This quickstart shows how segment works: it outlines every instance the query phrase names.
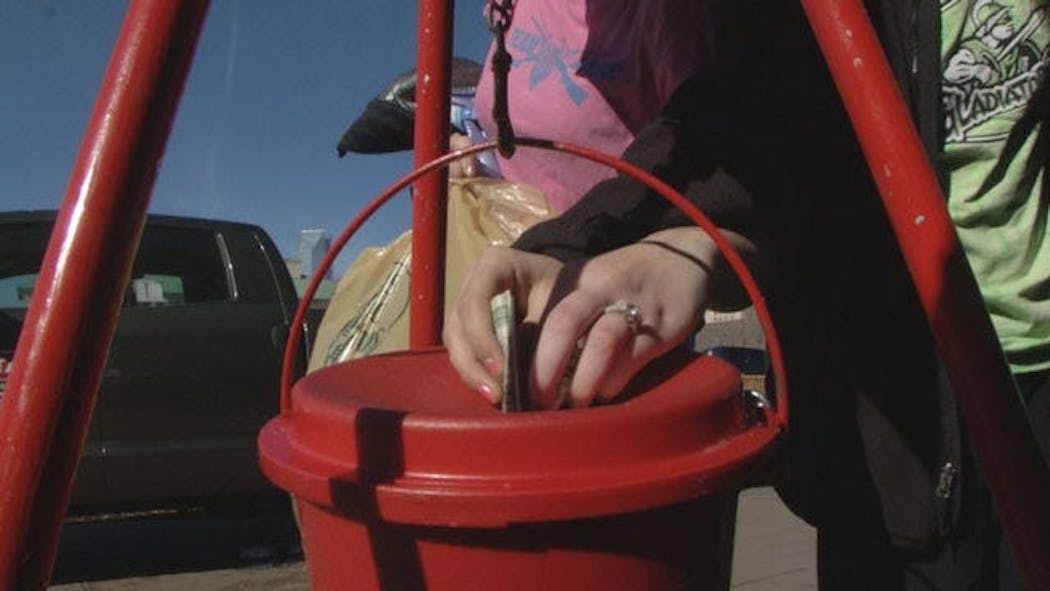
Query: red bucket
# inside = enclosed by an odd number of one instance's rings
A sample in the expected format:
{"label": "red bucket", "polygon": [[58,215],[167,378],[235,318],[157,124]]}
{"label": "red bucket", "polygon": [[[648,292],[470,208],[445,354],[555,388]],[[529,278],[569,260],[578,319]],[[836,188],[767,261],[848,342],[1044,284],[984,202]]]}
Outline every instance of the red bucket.
{"label": "red bucket", "polygon": [[361,359],[316,371],[294,385],[292,410],[270,421],[259,437],[261,465],[270,479],[296,497],[311,586],[315,589],[533,590],[538,589],[723,589],[728,587],[737,490],[767,469],[779,428],[770,410],[757,408],[742,391],[738,371],[715,357],[698,357],[683,368],[650,367],[630,388],[639,394],[624,403],[580,410],[502,414],[462,384],[441,348]]}

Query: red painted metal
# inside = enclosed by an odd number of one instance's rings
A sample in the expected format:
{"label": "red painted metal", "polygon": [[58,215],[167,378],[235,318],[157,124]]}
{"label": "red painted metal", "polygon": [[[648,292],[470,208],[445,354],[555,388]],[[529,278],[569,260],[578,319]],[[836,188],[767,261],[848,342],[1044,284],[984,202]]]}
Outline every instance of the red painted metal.
{"label": "red painted metal", "polygon": [[[139,0],[132,3],[71,180],[26,324],[27,328],[19,345],[0,416],[0,441],[5,459],[0,470],[0,588],[42,588],[52,561],[57,529],[68,501],[69,485],[83,439],[130,264],[143,224],[148,196],[206,8],[207,1]],[[1039,563],[1049,550],[1050,520],[1044,500],[1050,496],[1046,468],[1023,424],[1024,416],[994,336],[943,205],[943,200],[861,4],[850,0],[803,0],[855,123],[915,279],[1005,523],[1031,587],[1050,587],[1050,571]],[[411,345],[417,349],[439,341],[444,247],[444,174],[439,172],[417,182],[413,220],[415,234]],[[446,151],[452,0],[421,0],[416,162],[426,162]],[[401,187],[460,155],[493,148],[492,142],[436,161],[407,178]],[[785,384],[778,342],[767,332],[779,384]],[[705,228],[711,224],[679,196],[667,196]],[[781,399],[770,424],[775,433],[786,425],[786,406]],[[642,172],[608,157],[593,157],[632,175]],[[744,264],[731,248],[724,251],[738,273]],[[585,148],[557,145],[566,152],[595,156]],[[759,316],[768,329],[769,317],[758,295]],[[358,226],[392,191],[359,216]],[[554,145],[523,138],[520,145]],[[290,394],[284,392],[283,410],[290,410]]]}
{"label": "red painted metal", "polygon": [[[786,376],[781,345],[765,300],[746,264],[734,247],[719,232],[716,225],[693,204],[671,187],[649,172],[622,160],[592,149],[567,143],[529,138],[516,138],[517,146],[559,151],[575,155],[610,167],[621,173],[632,176],[644,183],[684,212],[696,224],[709,234],[740,281],[751,301],[763,330],[775,380],[781,391],[776,398],[785,399],[776,404],[774,421],[784,429],[788,421],[788,406],[786,402]],[[328,272],[340,252],[361,226],[383,205],[407,186],[436,168],[446,166],[452,161],[462,157],[495,148],[498,143],[494,140],[466,148],[438,158],[418,168],[395,182],[365,207],[346,227],[333,242],[329,250],[320,262],[305,290],[294,316],[285,351],[281,382],[281,415],[289,415],[292,409],[291,398],[295,365],[306,314],[323,278]]]}
{"label": "red painted metal", "polygon": [[1030,589],[1050,589],[1050,503],[1050,472],[1027,425],[1026,414],[947,211],[944,198],[863,5],[857,0],[802,0],[854,124],[920,296],[966,424],[1015,555]]}
{"label": "red painted metal", "polygon": [[[259,437],[260,463],[268,477],[297,498],[312,587],[339,590],[349,579],[362,589],[401,588],[458,589],[482,586],[519,589],[559,586],[612,589],[670,589],[727,585],[736,488],[760,481],[767,473],[778,439],[787,427],[786,383],[780,345],[763,299],[741,257],[697,208],[654,176],[620,160],[583,147],[519,137],[517,146],[558,150],[600,162],[639,179],[679,207],[712,236],[752,299],[764,329],[779,391],[762,422],[748,420],[741,405],[739,374],[719,360],[703,357],[676,371],[661,367],[637,387],[647,395],[601,409],[501,414],[458,379],[442,349],[417,350],[357,360],[318,370],[291,386],[294,355],[286,353],[282,388],[282,414],[268,423]],[[339,236],[316,271],[298,308],[286,351],[297,351],[304,316],[319,282],[350,237],[376,209],[417,178],[459,157],[496,147],[495,140],[438,158],[401,179],[368,205]]]}
{"label": "red painted metal", "polygon": [[145,220],[148,199],[207,7],[207,1],[135,0],[130,5],[66,191],[13,362],[13,367],[0,412],[0,589],[45,589],[54,558],[58,532],[68,503],[72,480],[86,433],[124,289]]}
{"label": "red painted metal", "polygon": [[271,421],[260,436],[260,455],[264,471],[279,485],[305,500],[351,513],[356,503],[345,504],[338,486],[377,487],[374,493],[384,519],[392,522],[486,528],[518,523],[608,515],[669,504],[701,495],[731,490],[743,472],[754,477],[753,460],[767,458],[772,445],[783,430],[775,420],[750,421],[740,391],[740,373],[725,361],[707,355],[679,356],[647,369],[624,403],[570,411],[500,412],[458,378],[443,347],[374,356],[317,370],[297,382],[293,391],[294,413]]}
{"label": "red painted metal", "polygon": [[[412,271],[410,281],[410,306],[409,341],[412,348],[436,345],[440,342],[444,310],[445,225],[447,212],[447,170],[441,167],[433,173],[420,179],[414,186],[413,217]],[[417,62],[416,113],[414,134],[416,167],[420,166],[448,152],[452,32],[454,0],[419,0]]]}
{"label": "red painted metal", "polygon": [[315,371],[295,384],[295,412],[270,421],[259,436],[260,466],[274,482],[294,495],[302,518],[302,535],[311,584],[315,590],[342,589],[350,579],[358,589],[406,588],[440,590],[487,588],[518,590],[556,588],[628,590],[641,589],[722,588],[728,577],[736,490],[767,474],[780,431],[772,421],[752,423],[740,396],[740,373],[720,359],[702,355],[678,373],[655,367],[648,383],[637,386],[645,394],[622,403],[591,409],[504,414],[460,381],[441,348],[367,357]]}

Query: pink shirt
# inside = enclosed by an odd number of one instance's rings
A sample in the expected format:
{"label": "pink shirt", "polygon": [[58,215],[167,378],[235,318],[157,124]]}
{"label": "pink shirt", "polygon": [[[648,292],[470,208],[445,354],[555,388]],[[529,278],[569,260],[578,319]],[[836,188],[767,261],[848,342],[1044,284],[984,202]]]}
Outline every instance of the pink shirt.
{"label": "pink shirt", "polygon": [[[506,47],[513,57],[508,83],[510,117],[517,135],[567,141],[619,156],[645,125],[652,120],[680,83],[711,61],[712,54],[707,3],[700,0],[518,0]],[[614,175],[611,169],[573,156],[523,147],[509,160],[500,159],[501,169],[506,179],[542,188],[555,211],[565,211],[596,183]],[[497,130],[492,119],[493,85],[491,67],[492,47],[477,92],[475,113],[491,139]]]}

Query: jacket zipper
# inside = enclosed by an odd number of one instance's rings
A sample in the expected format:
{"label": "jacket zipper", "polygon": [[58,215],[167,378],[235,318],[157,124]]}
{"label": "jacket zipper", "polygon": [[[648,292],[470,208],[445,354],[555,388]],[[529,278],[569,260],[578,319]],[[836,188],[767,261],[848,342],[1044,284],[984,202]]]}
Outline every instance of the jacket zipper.
{"label": "jacket zipper", "polygon": [[943,501],[948,501],[951,497],[955,480],[959,469],[950,462],[946,462],[941,468],[939,472],[938,483],[935,492],[936,496]]}

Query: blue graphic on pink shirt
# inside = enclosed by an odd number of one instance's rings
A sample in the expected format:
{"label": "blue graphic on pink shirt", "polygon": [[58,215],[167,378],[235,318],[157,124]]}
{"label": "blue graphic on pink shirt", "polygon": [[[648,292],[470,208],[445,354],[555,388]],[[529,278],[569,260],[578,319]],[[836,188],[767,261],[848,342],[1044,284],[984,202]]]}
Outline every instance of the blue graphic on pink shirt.
{"label": "blue graphic on pink shirt", "polygon": [[555,38],[548,34],[543,24],[533,17],[532,22],[535,32],[517,28],[513,30],[508,44],[514,55],[513,68],[532,66],[529,75],[529,88],[533,89],[553,75],[557,75],[558,80],[574,104],[580,105],[588,99],[588,91],[576,82],[574,74],[582,75],[589,79],[599,78],[612,78],[618,64],[603,63],[599,60],[589,59],[585,62],[581,60],[582,50],[569,48],[564,38]]}

